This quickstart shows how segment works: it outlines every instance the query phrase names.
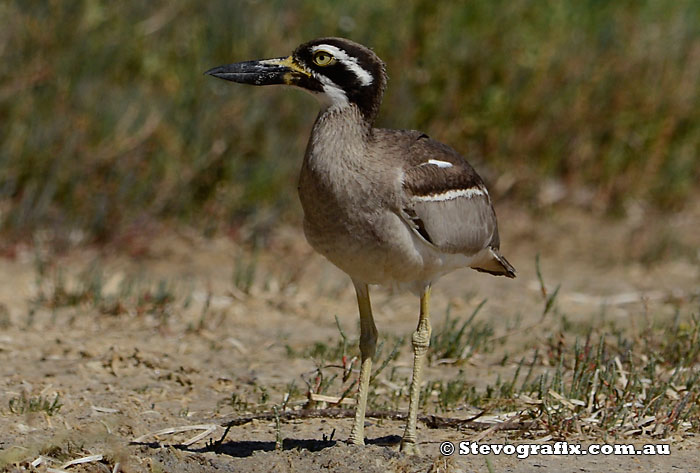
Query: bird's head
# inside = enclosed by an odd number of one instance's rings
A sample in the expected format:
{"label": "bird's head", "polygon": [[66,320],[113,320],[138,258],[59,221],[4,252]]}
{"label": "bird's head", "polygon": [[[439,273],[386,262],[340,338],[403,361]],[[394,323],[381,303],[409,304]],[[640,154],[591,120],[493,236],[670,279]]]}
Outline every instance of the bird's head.
{"label": "bird's head", "polygon": [[255,85],[268,85],[279,84],[297,86],[316,95],[325,107],[338,109],[355,105],[370,122],[376,117],[386,84],[385,65],[373,51],[362,45],[343,38],[319,38],[301,45],[289,56],[277,58],[248,61],[230,64],[210,69],[206,74],[234,82]]}

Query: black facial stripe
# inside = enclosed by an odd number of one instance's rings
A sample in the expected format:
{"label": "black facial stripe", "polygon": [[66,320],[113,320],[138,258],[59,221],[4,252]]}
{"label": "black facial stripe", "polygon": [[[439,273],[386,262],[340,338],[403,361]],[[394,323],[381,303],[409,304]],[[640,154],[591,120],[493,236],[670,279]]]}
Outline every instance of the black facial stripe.
{"label": "black facial stripe", "polygon": [[312,92],[317,92],[319,93],[323,92],[323,85],[317,78],[299,75],[295,79],[295,85],[299,87],[303,88]]}
{"label": "black facial stripe", "polygon": [[334,83],[343,89],[349,91],[352,89],[359,89],[363,87],[361,80],[358,77],[356,73],[349,68],[341,61],[337,61],[332,66],[322,67],[316,66],[315,69],[316,72],[329,78]]}

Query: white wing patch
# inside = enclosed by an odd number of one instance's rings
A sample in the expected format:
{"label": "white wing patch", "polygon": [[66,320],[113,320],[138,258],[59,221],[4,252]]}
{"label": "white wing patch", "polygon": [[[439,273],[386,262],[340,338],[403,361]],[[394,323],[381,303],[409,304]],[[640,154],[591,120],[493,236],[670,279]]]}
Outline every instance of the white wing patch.
{"label": "white wing patch", "polygon": [[438,202],[452,200],[461,197],[471,198],[477,196],[487,195],[487,191],[483,188],[475,187],[474,188],[449,190],[441,193],[428,195],[419,195],[413,196],[413,200],[424,202]]}
{"label": "white wing patch", "polygon": [[428,165],[434,165],[439,167],[440,168],[448,168],[453,167],[453,164],[445,161],[442,161],[433,159],[429,159],[427,163],[422,163],[421,166]]}
{"label": "white wing patch", "polygon": [[361,84],[365,87],[373,83],[373,76],[368,71],[364,69],[358,64],[357,59],[347,54],[344,50],[332,45],[323,44],[311,47],[313,52],[320,50],[326,51],[334,56],[336,60],[340,62],[356,75]]}

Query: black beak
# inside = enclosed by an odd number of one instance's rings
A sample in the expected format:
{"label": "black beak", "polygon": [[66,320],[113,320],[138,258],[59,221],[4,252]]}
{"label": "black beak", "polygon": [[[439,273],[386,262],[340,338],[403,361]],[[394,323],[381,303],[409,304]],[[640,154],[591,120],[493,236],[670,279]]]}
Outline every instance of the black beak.
{"label": "black beak", "polygon": [[222,79],[244,84],[257,85],[271,85],[278,84],[297,85],[300,79],[310,77],[310,73],[296,63],[292,56],[278,58],[240,62],[221,66],[213,68],[204,73]]}

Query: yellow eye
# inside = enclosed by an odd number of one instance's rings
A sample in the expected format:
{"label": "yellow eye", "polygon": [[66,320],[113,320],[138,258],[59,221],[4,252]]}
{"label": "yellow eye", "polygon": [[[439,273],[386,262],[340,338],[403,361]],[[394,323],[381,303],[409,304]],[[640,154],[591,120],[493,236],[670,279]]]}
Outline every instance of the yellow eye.
{"label": "yellow eye", "polygon": [[335,62],[335,58],[329,53],[321,50],[316,52],[313,56],[313,62],[317,65],[323,67],[331,65]]}

